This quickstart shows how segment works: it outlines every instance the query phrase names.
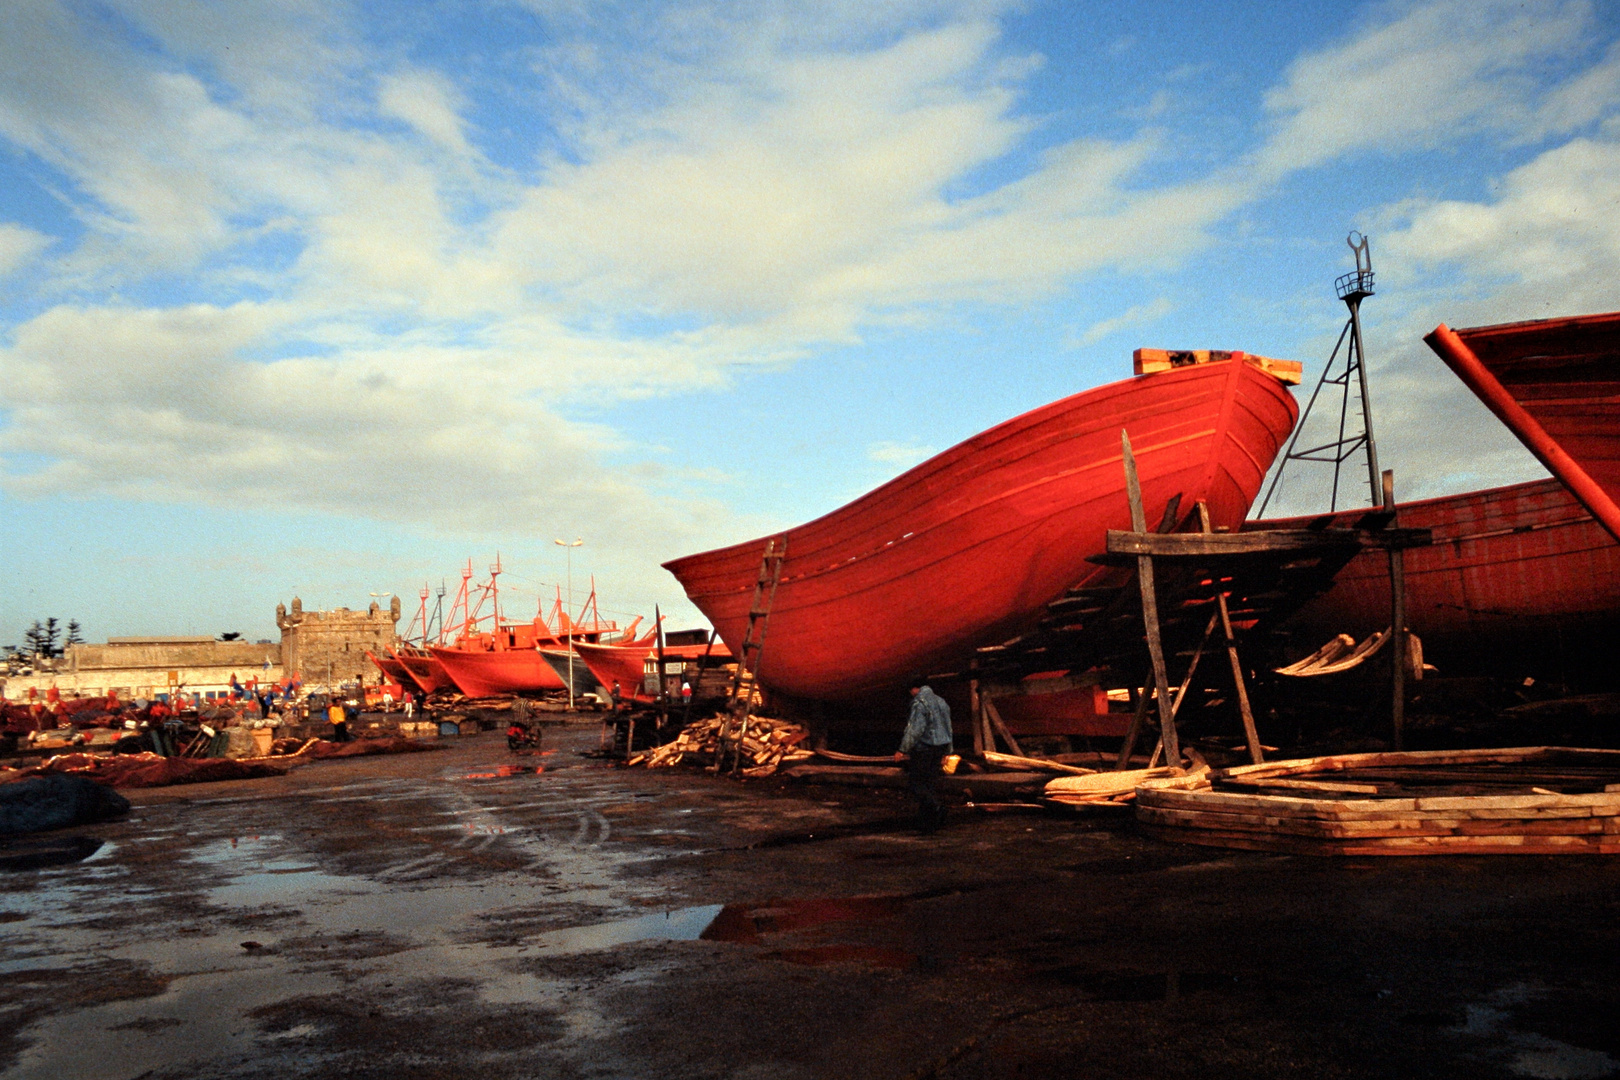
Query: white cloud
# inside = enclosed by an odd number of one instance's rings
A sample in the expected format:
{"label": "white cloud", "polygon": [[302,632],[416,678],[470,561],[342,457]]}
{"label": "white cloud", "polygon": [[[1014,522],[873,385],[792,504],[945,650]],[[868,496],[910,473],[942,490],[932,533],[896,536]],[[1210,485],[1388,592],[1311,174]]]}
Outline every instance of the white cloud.
{"label": "white cloud", "polygon": [[1413,276],[1447,263],[1469,282],[1508,290],[1496,303],[1510,303],[1513,295],[1534,293],[1556,298],[1565,313],[1620,306],[1620,139],[1581,137],[1547,151],[1501,179],[1496,198],[1488,201],[1424,201],[1401,208],[1409,223],[1383,237],[1382,246],[1397,266]]}
{"label": "white cloud", "polygon": [[1174,304],[1166,297],[1160,297],[1147,304],[1133,305],[1117,316],[1096,322],[1081,335],[1079,341],[1082,346],[1094,344],[1120,331],[1153,322],[1174,311]]}
{"label": "white cloud", "polygon": [[445,78],[434,73],[416,71],[388,76],[381,81],[378,93],[378,104],[384,114],[400,119],[430,139],[456,154],[465,155],[470,152],[456,105],[459,96]]}
{"label": "white cloud", "polygon": [[[1268,102],[1277,124],[1256,171],[1233,166],[1170,185],[1153,181],[1167,138],[1154,130],[1053,144],[1012,179],[986,181],[1041,137],[1021,98],[1039,57],[1009,54],[988,3],[656,6],[643,25],[602,42],[585,31],[617,8],[540,4],[559,33],[537,59],[541,78],[510,93],[538,130],[532,167],[497,167],[478,154],[472,82],[381,54],[346,24],[347,9],[298,0],[217,6],[170,0],[119,8],[149,40],[125,46],[73,6],[29,0],[0,13],[0,136],[56,171],[87,236],[60,256],[0,355],[11,412],[0,449],[45,465],[7,479],[8,490],[214,501],[250,492],[282,504],[450,526],[547,520],[588,507],[605,533],[693,538],[724,516],[614,432],[568,420],[578,404],[723,385],[738,366],[786,363],[890,320],[922,319],[953,303],[1014,304],[1054,293],[1085,273],[1172,269],[1208,242],[1211,228],[1264,191],[1263,181],[1355,150],[1427,145],[1461,131],[1562,130],[1602,115],[1616,82],[1613,56],[1541,93],[1523,82],[1533,65],[1574,46],[1591,22],[1582,5],[1414,7],[1294,66]],[[1545,265],[1609,242],[1585,217],[1602,208],[1606,142],[1553,166],[1580,171],[1584,190],[1555,193],[1552,177],[1508,181],[1500,204],[1417,207],[1402,244],[1408,265],[1475,256],[1469,230],[1538,230]],[[195,283],[187,302],[118,302],[111,286],[145,284],[165,274]],[[1088,328],[1087,343],[1170,313],[1163,297]],[[0,230],[0,265],[40,255],[48,238]],[[875,461],[910,465],[927,448],[886,443],[868,448]],[[1561,227],[1547,198],[1585,200]]]}
{"label": "white cloud", "polygon": [[15,224],[0,222],[0,278],[6,277],[32,262],[52,242],[49,236]]}
{"label": "white cloud", "polygon": [[1275,177],[1363,150],[1398,151],[1447,145],[1484,131],[1510,139],[1545,134],[1551,129],[1590,121],[1594,99],[1615,104],[1614,58],[1572,81],[1547,88],[1546,69],[1580,55],[1593,35],[1592,5],[1581,0],[1448,0],[1394,8],[1395,16],[1374,24],[1348,41],[1295,60],[1282,83],[1265,94],[1265,105],[1277,125],[1257,160],[1262,176]]}

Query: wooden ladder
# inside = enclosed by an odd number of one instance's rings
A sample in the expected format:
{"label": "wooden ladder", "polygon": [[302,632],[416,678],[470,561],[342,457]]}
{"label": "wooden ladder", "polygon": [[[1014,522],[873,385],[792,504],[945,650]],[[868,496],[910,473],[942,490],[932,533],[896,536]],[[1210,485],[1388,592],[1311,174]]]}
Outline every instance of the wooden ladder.
{"label": "wooden ladder", "polygon": [[737,657],[737,667],[731,690],[727,716],[719,733],[714,771],[723,771],[728,753],[732,756],[732,771],[740,770],[742,759],[742,742],[746,735],[756,691],[770,614],[786,554],[786,536],[767,540],[750,606],[745,636]]}

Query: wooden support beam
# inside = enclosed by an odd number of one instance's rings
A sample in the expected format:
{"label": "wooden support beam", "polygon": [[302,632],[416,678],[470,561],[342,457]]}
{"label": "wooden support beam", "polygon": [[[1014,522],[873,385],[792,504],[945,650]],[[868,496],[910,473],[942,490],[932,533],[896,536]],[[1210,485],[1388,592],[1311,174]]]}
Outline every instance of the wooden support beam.
{"label": "wooden support beam", "polygon": [[1126,769],[1145,720],[1148,707],[1153,698],[1152,688],[1150,684],[1139,689],[1132,687],[1131,692],[1134,698],[1133,716],[1121,746],[1120,753],[1115,765],[1115,771],[1121,771]]}
{"label": "wooden support beam", "polygon": [[1013,754],[1019,756],[1026,756],[1015,738],[1000,717],[992,699],[985,697],[980,697],[988,723],[1002,738]]}
{"label": "wooden support beam", "polygon": [[1432,534],[1430,529],[1389,529],[1378,531],[1351,529],[1333,529],[1261,530],[1237,533],[1151,533],[1133,527],[1133,531],[1108,530],[1106,544],[1107,553],[1116,558],[1093,557],[1092,561],[1113,563],[1140,556],[1201,559],[1224,556],[1257,556],[1273,554],[1315,554],[1362,548],[1402,549],[1432,544]]}
{"label": "wooden support beam", "polygon": [[[1246,684],[1237,650],[1225,591],[1217,588],[1216,597],[1219,617],[1234,684],[1247,746],[1252,763],[1260,764],[1263,758]],[[1198,507],[1202,532],[1211,533],[1210,520],[1206,504],[1199,502]]]}
{"label": "wooden support beam", "polygon": [[1083,672],[1058,676],[1012,681],[993,681],[988,679],[977,682],[978,693],[989,697],[1036,696],[1094,687],[1102,681],[1101,675],[1095,672]]}
{"label": "wooden support beam", "polygon": [[[1388,553],[1391,591],[1392,661],[1392,717],[1393,747],[1398,752],[1403,749],[1404,733],[1405,677],[1409,651],[1405,621],[1404,574],[1404,554],[1401,549],[1393,548]],[[1385,510],[1393,516],[1395,512],[1393,470],[1384,470],[1382,474],[1382,496]]]}
{"label": "wooden support beam", "polygon": [[1149,374],[1192,365],[1235,360],[1252,364],[1288,385],[1298,385],[1302,380],[1302,362],[1264,357],[1242,351],[1214,350],[1171,350],[1140,348],[1133,353],[1135,375]]}
{"label": "wooden support beam", "polygon": [[[1180,751],[1169,700],[1167,675],[1163,653],[1154,583],[1153,559],[1145,553],[1137,558],[1137,570],[1145,630],[1153,672],[1155,690],[1160,718],[1161,736],[1170,760],[1179,764]],[[1127,431],[1122,429],[1122,453],[1133,532],[1141,534],[1146,532],[1146,522],[1139,479],[1134,456]]]}
{"label": "wooden support beam", "polygon": [[981,756],[986,749],[982,724],[982,706],[979,690],[979,681],[975,679],[969,681],[970,715],[970,725],[972,737],[973,753],[977,756]]}

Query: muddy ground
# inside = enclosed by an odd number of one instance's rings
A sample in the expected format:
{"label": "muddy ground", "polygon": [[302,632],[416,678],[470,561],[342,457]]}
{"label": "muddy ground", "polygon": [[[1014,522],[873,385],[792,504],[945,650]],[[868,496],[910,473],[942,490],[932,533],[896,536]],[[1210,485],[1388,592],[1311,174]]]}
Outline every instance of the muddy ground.
{"label": "muddy ground", "polygon": [[755,1080],[821,1077],[1599,1077],[1619,1074],[1620,859],[1483,857],[1326,860],[1175,846],[1139,836],[1128,817],[958,812],[943,832],[923,838],[909,829],[910,805],[900,791],[722,779],[691,771],[625,771],[579,755],[598,741],[594,724],[549,728],[546,758],[513,758],[496,732],[449,741],[447,751],[310,764],[278,779],[134,792],[128,819],[83,831],[106,842],[84,863],[0,876],[0,1068],[16,1078],[301,1077],[724,1077]]}

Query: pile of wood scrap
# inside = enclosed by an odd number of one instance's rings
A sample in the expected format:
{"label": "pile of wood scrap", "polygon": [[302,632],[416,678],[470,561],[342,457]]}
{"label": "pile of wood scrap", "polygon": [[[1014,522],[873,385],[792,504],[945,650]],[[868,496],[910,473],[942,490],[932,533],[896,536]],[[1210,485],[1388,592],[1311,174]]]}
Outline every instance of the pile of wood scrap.
{"label": "pile of wood scrap", "polygon": [[[816,755],[800,747],[809,737],[808,729],[776,718],[750,717],[740,739],[741,758],[748,764],[739,769],[742,775],[753,777],[772,775],[783,764],[808,760]],[[626,766],[672,767],[689,760],[707,765],[717,760],[722,726],[730,722],[729,717],[722,715],[688,724],[674,740],[649,751],[634,754],[626,762]]]}
{"label": "pile of wood scrap", "polygon": [[1217,771],[1197,788],[1176,790],[1160,780],[1146,779],[1137,790],[1137,817],[1149,831],[1166,839],[1216,846],[1308,854],[1367,855],[1464,854],[1620,854],[1620,751],[1535,747],[1518,749],[1358,754],[1269,763]]}
{"label": "pile of wood scrap", "polygon": [[1066,805],[1125,805],[1135,801],[1139,787],[1150,780],[1174,788],[1208,787],[1209,766],[1199,763],[1191,769],[1168,767],[1133,769],[1095,773],[1084,776],[1061,776],[1047,783],[1043,794],[1045,801]]}

